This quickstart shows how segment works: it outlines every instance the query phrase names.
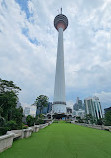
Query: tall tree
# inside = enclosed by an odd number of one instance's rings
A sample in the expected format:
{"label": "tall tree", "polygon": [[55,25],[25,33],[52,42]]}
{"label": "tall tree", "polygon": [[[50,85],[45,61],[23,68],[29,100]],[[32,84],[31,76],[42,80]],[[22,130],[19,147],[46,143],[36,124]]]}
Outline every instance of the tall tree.
{"label": "tall tree", "polygon": [[2,80],[0,77],[0,93],[2,93],[8,91],[15,91],[13,92],[18,93],[21,89],[13,83],[13,81]]}
{"label": "tall tree", "polygon": [[14,84],[13,81],[2,80],[0,77],[0,108],[2,109],[1,116],[5,118],[7,120],[11,120],[12,118],[12,112],[13,110],[16,106],[18,98],[18,93],[21,89]]}
{"label": "tall tree", "polygon": [[109,111],[105,113],[105,125],[110,126],[111,126],[111,111]]}
{"label": "tall tree", "polygon": [[40,95],[40,96],[36,98],[36,100],[33,105],[35,105],[37,109],[41,110],[40,111],[40,115],[42,112],[43,108],[48,106],[48,100],[49,98],[48,97],[44,95]]}

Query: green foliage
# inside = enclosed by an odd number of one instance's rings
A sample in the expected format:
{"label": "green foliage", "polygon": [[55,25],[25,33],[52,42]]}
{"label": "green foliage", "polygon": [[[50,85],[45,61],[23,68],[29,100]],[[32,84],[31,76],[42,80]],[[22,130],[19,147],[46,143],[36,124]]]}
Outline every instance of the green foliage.
{"label": "green foliage", "polygon": [[80,118],[78,121],[78,123],[84,123],[83,119]]}
{"label": "green foliage", "polygon": [[40,95],[40,96],[36,98],[36,100],[33,105],[35,105],[37,108],[38,109],[40,110],[40,115],[42,112],[43,108],[48,106],[48,100],[49,98],[48,97],[44,95]]}
{"label": "green foliage", "polygon": [[5,119],[2,117],[0,117],[0,127],[4,127],[5,125]]}
{"label": "green foliage", "polygon": [[39,118],[35,121],[36,126],[37,125],[46,123],[45,122],[43,119]]}
{"label": "green foliage", "polygon": [[5,119],[9,121],[10,120],[12,119],[12,109],[16,107],[17,102],[18,98],[16,94],[12,91],[8,92],[10,91],[7,91],[3,93],[0,93],[0,106],[2,109],[1,116],[5,118]]}
{"label": "green foliage", "polygon": [[2,80],[0,77],[0,127],[3,127],[4,130],[8,128],[8,130],[18,129],[22,128],[22,117],[23,109],[21,107],[17,109],[16,107],[18,99],[18,93],[21,89],[14,84],[13,81]]}
{"label": "green foliage", "polygon": [[18,108],[13,109],[12,117],[15,122],[16,120],[17,125],[17,129],[21,129],[22,127],[22,119],[23,113],[23,109],[24,108],[20,107],[17,109]]}
{"label": "green foliage", "polygon": [[22,90],[14,84],[13,81],[2,80],[0,77],[0,113],[2,117],[3,117],[8,121],[12,120],[13,119],[12,117],[13,109],[17,108],[16,107],[17,102],[18,98],[17,93],[18,95],[19,90]]}
{"label": "green foliage", "polygon": [[7,125],[9,131],[10,130],[16,130],[17,129],[17,125],[16,121],[12,120],[10,121],[8,121],[6,125]]}
{"label": "green foliage", "polygon": [[37,117],[43,119],[44,119],[44,114],[41,114]]}
{"label": "green foliage", "polygon": [[28,125],[22,124],[22,129],[27,129],[28,127]]}
{"label": "green foliage", "polygon": [[91,114],[86,114],[84,121],[85,119],[85,123],[88,123],[86,124],[91,123],[91,124],[95,123],[96,120],[95,119]]}
{"label": "green foliage", "polygon": [[96,123],[98,125],[102,125],[103,124],[103,120],[102,119],[98,119]]}
{"label": "green foliage", "polygon": [[7,130],[8,132],[8,127],[0,127],[0,136],[6,134]]}
{"label": "green foliage", "polygon": [[107,126],[111,126],[111,111],[107,111],[109,112],[106,112],[105,117],[105,125]]}
{"label": "green foliage", "polygon": [[0,107],[0,117],[3,111],[2,107]]}
{"label": "green foliage", "polygon": [[84,121],[85,120],[81,119],[82,118],[78,116],[77,118],[76,116],[77,121],[75,122],[80,123],[84,123]]}
{"label": "green foliage", "polygon": [[21,89],[13,83],[13,81],[2,80],[0,77],[0,92],[3,93],[7,91],[15,91],[13,92],[18,93]]}
{"label": "green foliage", "polygon": [[26,119],[27,124],[29,127],[34,125],[35,119],[30,115],[28,115]]}

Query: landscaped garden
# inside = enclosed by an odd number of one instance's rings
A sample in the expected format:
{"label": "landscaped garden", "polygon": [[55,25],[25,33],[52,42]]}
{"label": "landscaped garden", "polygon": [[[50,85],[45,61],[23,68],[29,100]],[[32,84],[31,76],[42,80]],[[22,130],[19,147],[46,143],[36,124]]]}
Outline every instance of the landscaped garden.
{"label": "landscaped garden", "polygon": [[18,140],[14,141],[12,148],[9,149],[0,154],[0,158],[111,158],[111,133],[107,131],[98,130],[80,126],[68,123],[62,122],[58,122],[60,123],[54,123],[46,128],[41,130],[37,133],[33,133],[31,137],[26,139]]}

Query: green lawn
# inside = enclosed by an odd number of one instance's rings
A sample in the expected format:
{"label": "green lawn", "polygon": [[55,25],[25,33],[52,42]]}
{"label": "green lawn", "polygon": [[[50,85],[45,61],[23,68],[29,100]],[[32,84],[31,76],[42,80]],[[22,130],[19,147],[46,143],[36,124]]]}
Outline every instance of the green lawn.
{"label": "green lawn", "polygon": [[19,140],[14,141],[13,146],[13,147],[0,154],[0,158],[111,158],[111,133],[107,131],[98,130],[80,126],[72,124],[66,123],[53,123],[53,124],[41,130],[37,133],[33,133],[33,134],[30,138]]}

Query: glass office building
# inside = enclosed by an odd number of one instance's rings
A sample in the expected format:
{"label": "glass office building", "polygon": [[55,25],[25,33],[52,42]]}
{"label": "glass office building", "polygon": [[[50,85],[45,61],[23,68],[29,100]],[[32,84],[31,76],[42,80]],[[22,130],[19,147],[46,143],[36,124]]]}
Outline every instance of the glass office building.
{"label": "glass office building", "polygon": [[103,118],[101,104],[98,97],[94,96],[96,97],[91,97],[84,99],[85,108],[86,114],[90,114],[96,119],[98,119]]}

